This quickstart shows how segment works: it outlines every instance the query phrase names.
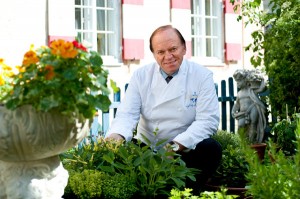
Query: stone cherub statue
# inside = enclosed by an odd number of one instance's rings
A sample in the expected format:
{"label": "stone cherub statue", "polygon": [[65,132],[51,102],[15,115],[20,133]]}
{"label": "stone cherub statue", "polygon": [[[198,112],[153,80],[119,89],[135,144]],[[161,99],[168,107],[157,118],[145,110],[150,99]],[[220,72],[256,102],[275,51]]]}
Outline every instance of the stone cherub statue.
{"label": "stone cherub statue", "polygon": [[266,124],[265,111],[266,110],[265,106],[258,97],[258,93],[263,91],[265,87],[264,79],[259,71],[255,70],[246,70],[236,70],[233,76],[236,82],[239,89],[236,100],[231,112],[233,117],[238,120],[238,128],[243,129],[250,143],[260,143],[263,141]]}

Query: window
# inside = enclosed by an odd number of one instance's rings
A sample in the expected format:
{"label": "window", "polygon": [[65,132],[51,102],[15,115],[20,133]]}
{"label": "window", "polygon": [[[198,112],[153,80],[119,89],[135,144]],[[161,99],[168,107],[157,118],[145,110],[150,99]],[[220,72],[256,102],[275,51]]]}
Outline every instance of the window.
{"label": "window", "polygon": [[108,57],[112,57],[120,63],[121,57],[121,38],[120,34],[121,12],[121,4],[120,0],[75,0],[75,27],[77,34],[78,39],[82,42],[86,41],[90,44],[92,49],[100,53],[103,58]]}
{"label": "window", "polygon": [[216,58],[223,61],[223,53],[222,22],[222,1],[218,0],[191,0],[191,8],[192,40],[192,56],[197,57],[207,57]]}

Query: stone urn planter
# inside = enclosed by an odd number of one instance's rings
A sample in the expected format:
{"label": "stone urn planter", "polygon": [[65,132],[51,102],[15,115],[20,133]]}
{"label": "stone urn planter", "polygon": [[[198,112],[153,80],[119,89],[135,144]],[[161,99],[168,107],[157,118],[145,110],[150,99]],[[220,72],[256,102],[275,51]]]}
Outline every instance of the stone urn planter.
{"label": "stone urn planter", "polygon": [[61,198],[68,181],[68,173],[63,167],[59,158],[59,154],[78,144],[89,132],[89,120],[85,119],[81,121],[77,120],[71,121],[71,119],[58,113],[49,112],[45,113],[35,111],[31,106],[26,105],[13,110],[7,110],[4,106],[0,106],[0,199],[56,199]]}

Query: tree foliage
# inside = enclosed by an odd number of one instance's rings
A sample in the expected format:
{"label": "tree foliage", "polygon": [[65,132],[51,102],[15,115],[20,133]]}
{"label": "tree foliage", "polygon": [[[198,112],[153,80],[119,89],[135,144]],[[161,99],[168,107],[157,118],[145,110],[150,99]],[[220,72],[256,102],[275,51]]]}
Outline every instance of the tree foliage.
{"label": "tree foliage", "polygon": [[268,12],[261,9],[263,1],[261,0],[248,0],[238,4],[238,0],[230,0],[231,4],[235,4],[234,9],[237,10],[241,9],[241,14],[237,20],[241,20],[243,16],[246,20],[245,25],[254,24],[260,27],[260,29],[253,31],[251,35],[254,41],[245,48],[253,53],[250,61],[254,67],[263,66],[270,80],[269,85],[270,91],[270,102],[272,109],[272,111],[282,115],[286,113],[286,106],[287,104],[290,111],[294,109],[299,110],[300,104],[300,42],[300,0],[270,0],[268,6]]}

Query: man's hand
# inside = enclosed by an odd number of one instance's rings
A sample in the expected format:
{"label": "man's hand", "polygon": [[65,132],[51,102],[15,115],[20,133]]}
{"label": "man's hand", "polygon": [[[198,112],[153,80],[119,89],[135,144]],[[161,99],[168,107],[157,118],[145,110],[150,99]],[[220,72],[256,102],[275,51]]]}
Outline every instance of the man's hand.
{"label": "man's hand", "polygon": [[104,139],[107,141],[112,141],[110,140],[119,141],[124,141],[125,140],[124,137],[119,134],[115,133],[113,133],[106,138]]}
{"label": "man's hand", "polygon": [[[181,153],[179,152],[188,152],[191,150],[189,149],[188,149],[183,145],[175,141],[173,141],[169,143],[165,146],[165,149],[171,150],[177,153],[177,152]],[[174,144],[178,146],[173,146],[171,145],[175,145]],[[176,148],[174,151],[174,147]]]}

